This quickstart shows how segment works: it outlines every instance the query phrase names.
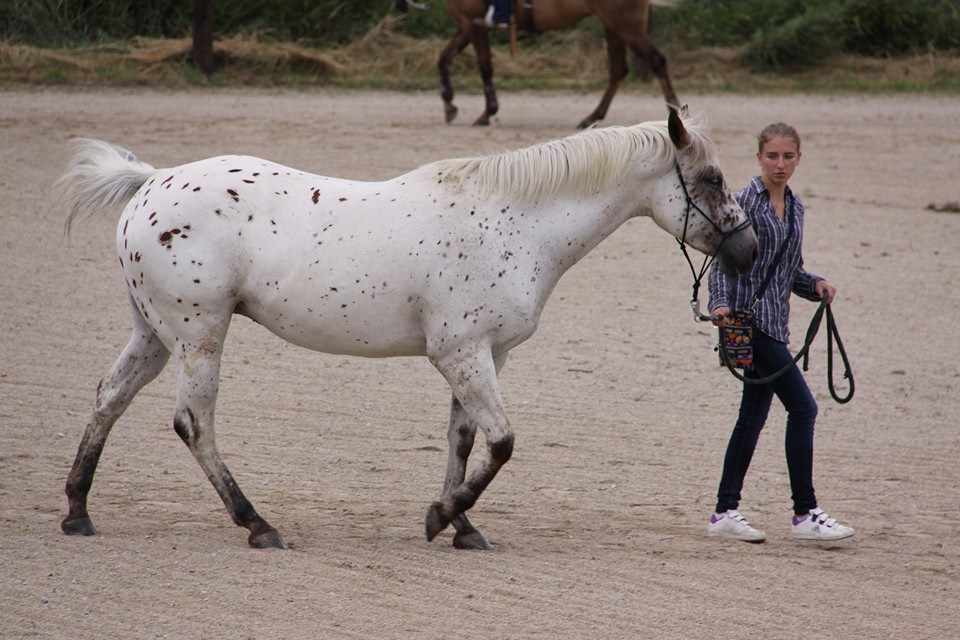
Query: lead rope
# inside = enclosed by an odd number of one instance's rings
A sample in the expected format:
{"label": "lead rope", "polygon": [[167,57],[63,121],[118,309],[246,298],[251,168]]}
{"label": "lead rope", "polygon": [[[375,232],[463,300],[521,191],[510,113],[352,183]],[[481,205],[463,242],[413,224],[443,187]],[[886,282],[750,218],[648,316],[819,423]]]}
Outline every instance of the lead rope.
{"label": "lead rope", "polygon": [[[841,404],[847,403],[852,399],[855,389],[855,383],[851,367],[841,340],[831,308],[824,299],[820,304],[812,319],[807,331],[803,347],[797,352],[792,361],[776,372],[761,378],[749,378],[737,371],[732,364],[732,360],[727,351],[722,332],[722,327],[718,327],[718,347],[724,364],[736,378],[746,384],[755,385],[767,384],[777,379],[783,375],[802,358],[803,362],[803,371],[808,371],[809,357],[809,349],[819,330],[824,314],[827,319],[827,366],[828,386],[832,399]],[[843,377],[849,381],[849,389],[846,396],[840,397],[837,393],[835,388],[833,368],[833,342],[834,338],[844,366],[844,372]]]}

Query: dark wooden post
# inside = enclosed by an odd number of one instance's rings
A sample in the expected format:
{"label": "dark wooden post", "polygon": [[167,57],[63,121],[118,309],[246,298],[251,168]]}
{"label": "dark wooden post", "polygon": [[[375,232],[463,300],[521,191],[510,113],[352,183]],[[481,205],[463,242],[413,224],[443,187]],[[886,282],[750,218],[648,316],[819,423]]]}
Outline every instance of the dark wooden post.
{"label": "dark wooden post", "polygon": [[192,55],[197,66],[208,78],[214,71],[213,44],[213,0],[193,0],[193,42]]}

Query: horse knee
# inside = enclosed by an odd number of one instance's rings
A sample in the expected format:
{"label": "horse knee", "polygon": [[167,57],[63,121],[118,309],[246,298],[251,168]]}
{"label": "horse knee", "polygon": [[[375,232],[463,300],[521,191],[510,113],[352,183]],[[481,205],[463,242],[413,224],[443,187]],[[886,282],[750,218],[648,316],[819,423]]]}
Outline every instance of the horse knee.
{"label": "horse knee", "polygon": [[104,378],[100,382],[97,389],[93,412],[95,421],[101,421],[105,419],[115,419],[122,413],[126,405],[126,398],[122,395],[120,390],[114,381],[108,382],[108,378]]}
{"label": "horse knee", "polygon": [[513,433],[507,433],[502,437],[489,443],[489,451],[492,462],[498,467],[503,465],[511,458],[515,439]]}
{"label": "horse knee", "polygon": [[459,458],[463,459],[467,458],[472,450],[475,438],[476,429],[469,424],[462,424],[450,433],[452,443],[456,448],[456,453]]}
{"label": "horse knee", "polygon": [[176,433],[188,447],[193,448],[197,442],[198,434],[196,419],[190,407],[177,411],[174,417],[173,426]]}

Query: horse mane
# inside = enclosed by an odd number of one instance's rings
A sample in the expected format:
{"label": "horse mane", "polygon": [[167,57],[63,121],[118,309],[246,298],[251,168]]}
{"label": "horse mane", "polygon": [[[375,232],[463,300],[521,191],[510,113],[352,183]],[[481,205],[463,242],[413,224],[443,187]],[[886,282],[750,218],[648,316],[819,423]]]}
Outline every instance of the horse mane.
{"label": "horse mane", "polygon": [[[594,194],[623,179],[632,165],[640,161],[651,161],[671,166],[676,159],[677,151],[670,138],[666,121],[654,121],[627,127],[594,128],[569,136],[521,149],[486,156],[443,160],[425,166],[421,170],[428,171],[452,188],[464,190],[470,181],[475,196],[482,198],[508,198],[530,202],[564,192],[580,195]],[[716,162],[717,150],[706,134],[706,119],[702,116],[683,119],[692,143],[684,150],[686,168],[696,171]]]}

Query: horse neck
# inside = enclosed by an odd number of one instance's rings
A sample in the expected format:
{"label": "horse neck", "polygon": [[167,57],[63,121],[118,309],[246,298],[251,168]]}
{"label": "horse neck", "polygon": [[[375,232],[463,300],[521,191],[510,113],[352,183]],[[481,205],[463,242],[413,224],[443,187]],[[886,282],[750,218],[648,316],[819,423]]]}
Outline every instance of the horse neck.
{"label": "horse neck", "polygon": [[638,207],[634,189],[632,198],[623,187],[616,189],[611,189],[589,197],[573,196],[550,203],[534,214],[536,221],[536,232],[545,259],[553,264],[558,277],[577,262],[634,215]]}

